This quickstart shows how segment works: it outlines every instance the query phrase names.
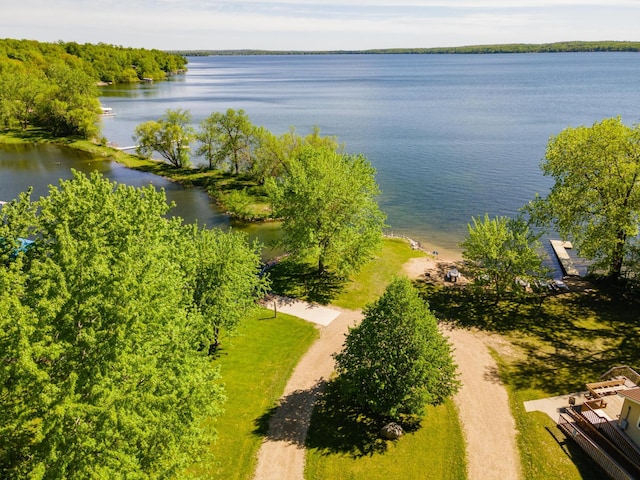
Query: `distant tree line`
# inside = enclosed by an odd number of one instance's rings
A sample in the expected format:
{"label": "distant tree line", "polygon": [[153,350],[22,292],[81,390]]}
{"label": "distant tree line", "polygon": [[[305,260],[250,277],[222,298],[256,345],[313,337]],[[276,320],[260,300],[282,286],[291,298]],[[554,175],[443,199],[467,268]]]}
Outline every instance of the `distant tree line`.
{"label": "distant tree line", "polygon": [[100,110],[97,86],[98,82],[119,83],[138,82],[145,78],[160,80],[185,69],[187,61],[184,57],[155,50],[135,49],[103,44],[49,43],[26,40],[2,39],[0,43],[0,129],[25,129],[32,126],[43,128],[54,136],[76,136],[91,138],[99,135],[97,121]]}
{"label": "distant tree line", "polygon": [[275,51],[251,49],[235,50],[193,50],[173,51],[172,53],[187,56],[243,55],[310,55],[333,54],[482,54],[505,53],[543,53],[566,52],[640,52],[640,42],[620,41],[570,41],[568,42],[560,42],[540,44],[512,44],[478,45],[451,47],[417,48],[404,48],[357,50],[300,51],[296,50]]}

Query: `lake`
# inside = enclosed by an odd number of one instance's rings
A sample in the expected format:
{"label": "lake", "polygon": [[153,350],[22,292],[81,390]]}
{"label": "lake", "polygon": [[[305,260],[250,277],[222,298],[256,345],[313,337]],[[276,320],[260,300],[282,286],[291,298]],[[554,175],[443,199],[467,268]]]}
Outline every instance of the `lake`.
{"label": "lake", "polygon": [[[627,124],[637,123],[640,110],[640,97],[636,79],[640,77],[640,53],[562,53],[554,54],[446,55],[313,55],[190,57],[189,73],[152,84],[104,87],[101,91],[102,104],[115,110],[116,116],[103,118],[103,132],[107,139],[122,146],[133,145],[132,134],[136,125],[161,116],[166,109],[189,109],[196,123],[215,111],[243,108],[253,122],[279,135],[294,126],[301,135],[318,125],[323,135],[336,135],[351,153],[363,153],[377,169],[377,179],[383,191],[379,200],[394,233],[404,234],[422,242],[430,249],[457,251],[472,216],[513,214],[537,193],[545,195],[552,183],[539,172],[548,138],[568,126],[590,125],[604,118],[620,115]],[[203,223],[225,225],[226,219],[207,209]],[[186,204],[179,213],[187,219],[200,217],[199,207]],[[4,161],[6,153],[0,153],[0,168],[3,176],[16,174]],[[121,167],[110,165],[106,175],[121,175]],[[43,172],[49,183],[54,183],[59,172]]]}

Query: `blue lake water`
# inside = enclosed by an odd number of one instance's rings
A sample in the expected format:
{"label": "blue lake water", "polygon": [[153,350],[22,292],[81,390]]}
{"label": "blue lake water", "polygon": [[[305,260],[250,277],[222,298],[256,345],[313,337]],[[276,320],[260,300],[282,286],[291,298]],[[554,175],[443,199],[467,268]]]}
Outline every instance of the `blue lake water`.
{"label": "blue lake water", "polygon": [[103,132],[107,139],[122,146],[131,145],[134,126],[162,115],[166,109],[189,109],[197,123],[215,110],[244,109],[253,122],[279,135],[293,126],[303,135],[318,125],[324,135],[336,135],[349,152],[365,154],[378,171],[377,179],[383,191],[380,202],[392,230],[443,250],[456,250],[473,215],[512,215],[537,193],[545,195],[552,183],[539,172],[548,138],[568,126],[589,125],[604,118],[620,115],[627,124],[637,123],[640,116],[640,53],[564,53],[560,54],[449,55],[330,55],[190,57],[189,72],[165,82],[131,86],[117,86],[102,88],[102,104],[113,108],[117,115],[103,118]]}

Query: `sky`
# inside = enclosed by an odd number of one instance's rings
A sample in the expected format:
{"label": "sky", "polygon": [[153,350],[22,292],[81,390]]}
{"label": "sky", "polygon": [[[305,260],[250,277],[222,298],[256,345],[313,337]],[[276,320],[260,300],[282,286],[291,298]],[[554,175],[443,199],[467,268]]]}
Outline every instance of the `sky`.
{"label": "sky", "polygon": [[0,38],[30,39],[50,42],[69,41],[172,50],[204,49],[209,50],[247,49],[284,50],[360,50],[382,48],[419,48],[511,43],[540,43],[577,40],[617,40],[640,41],[640,0],[399,0],[393,1],[371,0],[45,0],[0,0]]}

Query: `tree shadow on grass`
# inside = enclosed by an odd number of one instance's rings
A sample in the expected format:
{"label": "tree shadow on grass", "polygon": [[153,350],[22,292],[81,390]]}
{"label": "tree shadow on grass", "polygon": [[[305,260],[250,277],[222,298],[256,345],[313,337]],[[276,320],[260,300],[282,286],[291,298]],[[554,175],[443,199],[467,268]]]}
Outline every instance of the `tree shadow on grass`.
{"label": "tree shadow on grass", "polygon": [[[311,418],[311,423],[306,440],[306,448],[315,449],[324,455],[337,454],[345,454],[355,458],[380,454],[387,451],[389,441],[379,437],[381,427],[388,422],[382,418],[378,418],[367,415],[351,404],[351,402],[341,394],[337,382],[333,381],[327,385],[326,389],[317,402]],[[416,431],[420,426],[419,421],[402,425],[405,431]]]}
{"label": "tree shadow on grass", "polygon": [[270,270],[270,278],[272,282],[272,288],[273,292],[283,296],[301,299],[306,301],[325,305],[329,303],[339,295],[343,290],[346,284],[346,280],[332,272],[326,272],[318,276],[317,269],[308,264],[296,262],[286,259],[278,264]]}
{"label": "tree shadow on grass", "polygon": [[515,298],[506,298],[498,302],[483,298],[467,288],[454,288],[431,284],[423,281],[416,284],[438,318],[450,322],[460,328],[476,328],[509,336],[513,344],[521,348],[520,358],[510,363],[505,369],[506,381],[517,389],[538,389],[553,394],[584,390],[585,383],[596,380],[611,367],[619,365],[628,365],[636,368],[640,367],[640,354],[637,348],[640,338],[640,324],[637,319],[639,305],[595,286],[565,293]]}

